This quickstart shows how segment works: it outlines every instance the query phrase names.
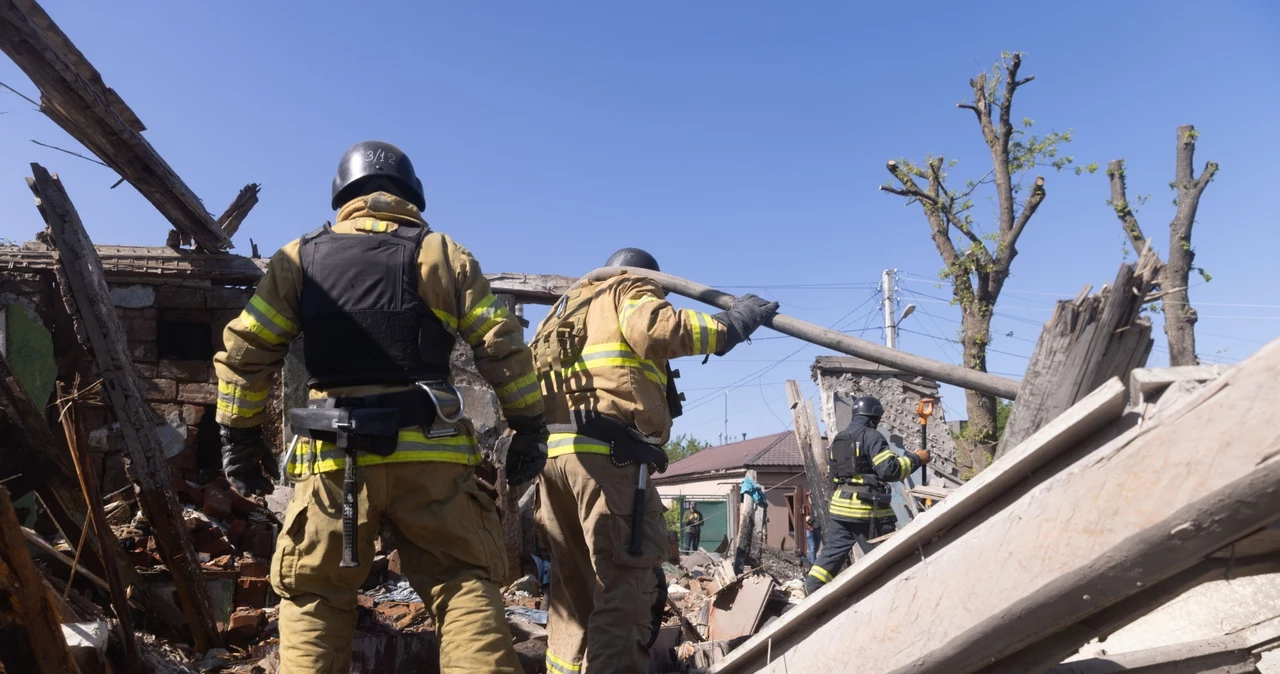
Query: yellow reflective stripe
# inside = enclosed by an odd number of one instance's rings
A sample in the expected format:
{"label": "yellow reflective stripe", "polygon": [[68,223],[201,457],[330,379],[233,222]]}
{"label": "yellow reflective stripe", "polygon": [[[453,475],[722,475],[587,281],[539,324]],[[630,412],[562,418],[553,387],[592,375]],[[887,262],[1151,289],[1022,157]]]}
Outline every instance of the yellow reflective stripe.
{"label": "yellow reflective stripe", "polygon": [[353,229],[360,231],[383,233],[390,231],[397,226],[396,224],[371,218],[358,218],[351,221]]}
{"label": "yellow reflective stripe", "polygon": [[709,342],[706,354],[715,354],[722,341],[723,334],[725,330],[724,326],[710,314],[703,314],[708,324],[708,328]]}
{"label": "yellow reflective stripe", "polygon": [[904,478],[911,473],[912,468],[910,459],[904,456],[898,458],[900,469],[900,478]]}
{"label": "yellow reflective stripe", "polygon": [[297,325],[266,303],[260,296],[254,295],[240,315],[241,319],[252,333],[260,337],[269,343],[275,345],[285,344],[292,340],[298,333]]}
{"label": "yellow reflective stripe", "polygon": [[541,390],[536,373],[532,372],[496,389],[499,400],[504,409],[517,409],[526,407],[542,398]]}
{"label": "yellow reflective stripe", "polygon": [[582,435],[571,433],[551,433],[548,438],[548,457],[552,458],[572,453],[609,454],[611,449],[608,444]]}
{"label": "yellow reflective stripe", "polygon": [[631,314],[641,305],[648,302],[659,301],[658,297],[651,295],[644,295],[634,298],[630,298],[625,301],[619,315],[619,326],[625,334],[626,324]]}
{"label": "yellow reflective stripe", "polygon": [[219,380],[218,384],[219,394],[226,394],[243,400],[252,401],[256,401],[265,400],[269,395],[271,389],[267,388],[256,391],[245,388],[224,380]]}
{"label": "yellow reflective stripe", "polygon": [[458,330],[468,342],[473,345],[477,343],[507,316],[506,306],[497,303],[497,299],[493,294],[489,294],[465,316],[458,322]]}
{"label": "yellow reflective stripe", "polygon": [[545,662],[549,671],[556,672],[560,674],[570,674],[581,671],[581,665],[572,663],[562,659],[554,655],[548,650],[545,656]]}
{"label": "yellow reflective stripe", "polygon": [[690,324],[693,346],[692,350],[693,354],[703,354],[702,345],[705,341],[707,327],[704,322],[700,313],[691,311],[686,313],[687,322]]}
{"label": "yellow reflective stripe", "polygon": [[887,461],[894,459],[896,456],[891,449],[886,449],[874,457],[872,461],[875,466],[878,466]]}
{"label": "yellow reflective stripe", "polygon": [[585,347],[579,360],[562,370],[564,376],[570,376],[575,373],[603,367],[628,367],[641,369],[647,378],[662,386],[666,386],[667,376],[651,361],[640,358],[626,343],[604,343]]}
{"label": "yellow reflective stripe", "polygon": [[243,418],[250,418],[262,413],[265,409],[270,391],[269,388],[257,391],[246,389],[227,381],[219,380],[218,385],[217,410],[226,414]]}
{"label": "yellow reflective stripe", "polygon": [[820,581],[824,584],[829,583],[832,579],[831,574],[820,566],[812,565],[808,575],[812,576]]}
{"label": "yellow reflective stripe", "polygon": [[[363,466],[413,462],[438,462],[471,465],[477,465],[483,460],[476,448],[474,438],[466,434],[442,438],[429,438],[421,430],[401,429],[398,434],[396,451],[387,457],[365,452],[358,455],[357,466]],[[290,474],[301,475],[304,468],[314,460],[313,472],[327,472],[345,468],[346,454],[332,443],[322,441],[316,442],[314,448],[310,439],[301,437],[288,467]]]}
{"label": "yellow reflective stripe", "polygon": [[432,311],[447,327],[456,331],[458,327],[458,322],[457,318],[447,312],[433,308]]}

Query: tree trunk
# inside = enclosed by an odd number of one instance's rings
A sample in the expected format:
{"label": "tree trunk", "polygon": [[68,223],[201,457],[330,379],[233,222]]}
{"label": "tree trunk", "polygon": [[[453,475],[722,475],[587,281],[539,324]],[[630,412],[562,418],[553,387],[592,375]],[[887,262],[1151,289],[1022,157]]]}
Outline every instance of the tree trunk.
{"label": "tree trunk", "polygon": [[[1170,260],[1164,267],[1161,273],[1160,287],[1175,289],[1165,295],[1163,304],[1164,316],[1164,329],[1168,342],[1170,366],[1191,366],[1200,364],[1196,352],[1194,326],[1198,319],[1196,310],[1190,305],[1187,287],[1189,278],[1190,262],[1194,255],[1192,251],[1179,251],[1179,243],[1175,241],[1171,245]],[[1184,255],[1176,255],[1175,251],[1187,253]]]}
{"label": "tree trunk", "polygon": [[[994,452],[996,440],[996,397],[973,390],[966,390],[966,405],[968,418],[966,435],[976,446],[987,452]],[[975,310],[963,306],[963,339],[964,365],[969,368],[985,372],[987,368],[986,351],[990,333],[990,315],[982,315]]]}

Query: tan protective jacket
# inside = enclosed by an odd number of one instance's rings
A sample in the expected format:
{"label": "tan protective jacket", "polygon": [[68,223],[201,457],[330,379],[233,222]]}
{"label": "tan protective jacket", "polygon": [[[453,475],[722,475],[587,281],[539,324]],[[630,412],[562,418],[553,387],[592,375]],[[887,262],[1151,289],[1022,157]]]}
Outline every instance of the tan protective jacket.
{"label": "tan protective jacket", "polygon": [[[520,325],[494,297],[478,263],[467,250],[440,232],[429,232],[422,241],[418,262],[420,295],[448,329],[464,339],[472,348],[478,372],[494,387],[506,416],[532,416],[542,413],[543,405],[528,347],[523,343]],[[214,356],[215,369],[219,380],[217,423],[234,427],[261,425],[272,373],[279,372],[292,340],[299,335],[302,271],[299,252],[301,240],[296,238],[276,253],[245,310],[224,331],[225,350]],[[438,461],[476,465],[480,460],[471,427],[463,421],[454,437],[428,438],[421,427],[401,429],[396,453],[386,457],[362,452],[357,465],[418,461]],[[400,223],[426,225],[415,206],[384,192],[352,200],[339,210],[333,230],[338,233],[364,233],[375,236],[397,229]],[[294,476],[343,468],[343,452],[322,442],[314,449],[304,437],[286,469]],[[311,397],[355,396],[404,390],[402,386],[359,386],[311,392]],[[375,197],[379,211],[370,210]]]}
{"label": "tan protective jacket", "polygon": [[[576,287],[552,306],[547,318],[540,324],[531,345],[545,403],[547,424],[568,424],[574,420],[573,412],[590,412],[611,416],[664,443],[669,439],[672,420],[666,397],[668,359],[686,356],[713,354],[724,346],[727,328],[709,314],[672,307],[659,284],[643,276],[621,273],[614,277]],[[572,433],[552,433],[549,439],[549,457],[573,452],[608,454],[607,444]]]}

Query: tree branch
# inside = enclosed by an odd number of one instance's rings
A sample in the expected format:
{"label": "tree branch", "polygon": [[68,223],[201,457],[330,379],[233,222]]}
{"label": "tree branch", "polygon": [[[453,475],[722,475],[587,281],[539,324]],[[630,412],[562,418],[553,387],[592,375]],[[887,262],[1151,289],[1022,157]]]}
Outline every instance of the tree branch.
{"label": "tree branch", "polygon": [[1004,242],[1009,248],[1013,247],[1026,225],[1046,196],[1044,185],[1045,181],[1042,176],[1037,176],[1032,190],[1025,201],[1022,209],[1016,220],[1012,229],[1005,237]]}
{"label": "tree branch", "polygon": [[1124,159],[1112,160],[1108,165],[1107,174],[1110,180],[1111,196],[1110,202],[1116,214],[1136,253],[1141,254],[1148,244],[1147,240],[1139,225],[1135,215],[1127,202]]}

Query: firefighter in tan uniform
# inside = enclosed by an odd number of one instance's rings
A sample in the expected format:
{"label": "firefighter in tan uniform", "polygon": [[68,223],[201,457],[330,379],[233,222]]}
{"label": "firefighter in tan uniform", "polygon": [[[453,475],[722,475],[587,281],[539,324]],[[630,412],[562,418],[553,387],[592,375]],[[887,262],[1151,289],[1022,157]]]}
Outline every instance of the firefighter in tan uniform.
{"label": "firefighter in tan uniform", "polygon": [[[739,299],[729,311],[714,315],[672,308],[658,283],[639,275],[624,273],[576,287],[554,304],[531,343],[547,410],[550,458],[540,480],[538,519],[551,545],[552,575],[546,666],[551,674],[646,672],[656,603],[666,588],[659,566],[668,548],[663,506],[654,487],[639,477],[666,468],[666,457],[660,446],[667,441],[679,401],[673,387],[669,359],[694,355],[722,355],[744,340],[779,307],[749,294]],[[658,270],[657,261],[643,250],[622,249],[605,264]],[[643,511],[637,511],[637,490],[642,495]],[[633,540],[633,522],[641,528]]]}
{"label": "firefighter in tan uniform", "polygon": [[520,672],[496,582],[506,576],[506,558],[494,502],[476,487],[472,474],[481,457],[450,380],[450,354],[457,336],[472,346],[478,370],[496,390],[513,436],[508,463],[508,480],[515,484],[533,479],[546,462],[546,435],[542,398],[519,324],[495,299],[477,261],[463,247],[428,226],[422,216],[423,192],[409,159],[393,145],[367,141],[351,148],[342,158],[332,191],[336,222],[286,245],[274,257],[245,310],[224,331],[226,349],[214,357],[219,383],[217,419],[222,428],[224,469],[235,490],[249,495],[270,492],[277,468],[260,430],[271,374],[278,372],[293,339],[301,335],[311,401],[309,407],[291,411],[291,424],[300,437],[286,454],[285,476],[296,484],[271,565],[271,582],[280,597],[281,673],[349,672],[358,590],[366,577],[381,522],[389,522],[396,535],[404,572],[436,619],[442,672]]}

